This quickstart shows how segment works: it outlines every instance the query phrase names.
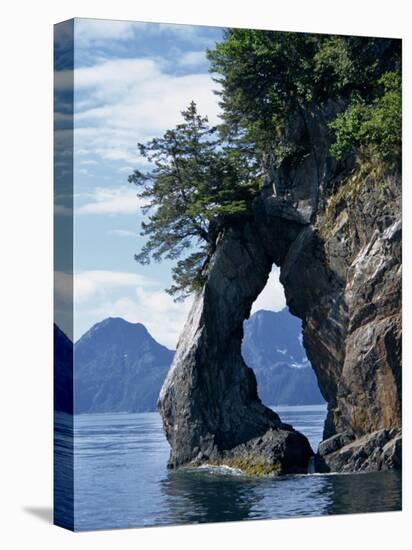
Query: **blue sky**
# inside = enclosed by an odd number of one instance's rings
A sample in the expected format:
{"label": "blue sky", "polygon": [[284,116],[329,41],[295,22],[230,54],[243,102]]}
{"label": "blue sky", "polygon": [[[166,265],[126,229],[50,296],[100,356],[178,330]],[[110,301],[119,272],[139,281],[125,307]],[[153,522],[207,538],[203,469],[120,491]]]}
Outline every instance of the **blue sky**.
{"label": "blue sky", "polygon": [[[147,168],[138,154],[136,144],[161,135],[180,121],[180,112],[194,99],[200,112],[207,115],[211,123],[219,122],[219,109],[214,91],[217,86],[208,72],[206,50],[222,39],[223,30],[218,28],[86,19],[76,19],[74,25],[75,46],[74,67],[74,223],[75,241],[74,274],[75,302],[74,339],[78,338],[95,323],[109,316],[120,316],[130,321],[144,323],[158,341],[173,348],[190,307],[190,300],[177,304],[163,290],[171,284],[170,262],[141,266],[134,261],[134,253],[139,251],[143,241],[139,234],[142,218],[135,188],[127,182],[127,176],[136,168]],[[270,280],[271,285],[263,291],[253,309],[281,309],[284,305],[283,291],[278,281],[278,274],[274,270]],[[55,87],[63,99],[70,91],[72,75],[63,61],[55,74]],[[63,264],[58,270],[56,289],[62,300],[67,299],[67,283],[70,278]],[[63,192],[55,201],[56,219],[70,215]],[[64,144],[68,136],[63,132],[58,136]],[[64,128],[64,107],[59,115]],[[64,155],[56,161],[64,165]]]}

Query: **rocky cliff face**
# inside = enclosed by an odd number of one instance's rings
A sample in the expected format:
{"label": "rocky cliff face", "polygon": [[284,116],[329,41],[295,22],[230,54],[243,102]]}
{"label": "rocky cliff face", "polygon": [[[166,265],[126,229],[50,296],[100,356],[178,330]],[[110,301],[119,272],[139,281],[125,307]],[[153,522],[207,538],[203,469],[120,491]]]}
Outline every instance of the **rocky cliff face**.
{"label": "rocky cliff face", "polygon": [[281,267],[281,277],[290,311],[303,320],[303,342],[329,409],[323,439],[334,438],[332,444],[322,444],[317,458],[318,470],[371,470],[400,466],[401,390],[401,239],[400,178],[378,176],[371,167],[357,168],[350,157],[345,163],[337,163],[329,153],[331,138],[327,124],[340,107],[330,103],[321,110],[313,105],[291,120],[287,131],[300,152],[298,157],[277,167],[268,158],[264,184],[248,220],[225,229],[219,236],[208,270],[206,283],[196,299],[180,340],[174,361],[162,389],[159,404],[166,434],[171,445],[170,466],[240,459],[248,464],[262,462],[278,473],[305,470],[311,452],[306,438],[281,423],[277,415],[262,405],[257,395],[255,375],[244,365],[240,352],[244,319],[249,316],[251,305],[265,285],[273,263]]}

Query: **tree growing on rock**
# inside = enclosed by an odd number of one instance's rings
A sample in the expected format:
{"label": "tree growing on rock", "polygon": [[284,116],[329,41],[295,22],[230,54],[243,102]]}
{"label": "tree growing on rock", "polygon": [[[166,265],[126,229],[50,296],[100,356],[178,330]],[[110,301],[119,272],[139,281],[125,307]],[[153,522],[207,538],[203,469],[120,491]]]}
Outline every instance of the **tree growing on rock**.
{"label": "tree growing on rock", "polygon": [[172,271],[174,284],[166,291],[181,300],[202,286],[208,260],[213,252],[219,230],[241,216],[247,215],[257,187],[257,168],[240,150],[223,141],[218,135],[217,127],[209,125],[208,119],[197,112],[196,104],[192,101],[186,110],[182,112],[183,121],[174,128],[166,131],[163,137],[153,139],[145,144],[138,144],[140,154],[154,166],[152,170],[145,172],[136,169],[129,177],[129,181],[139,187],[138,196],[145,201],[144,213],[149,213],[148,220],[142,223],[142,235],[148,237],[146,244],[135,258],[140,264],[148,264],[153,258],[156,262],[165,259],[178,260]]}

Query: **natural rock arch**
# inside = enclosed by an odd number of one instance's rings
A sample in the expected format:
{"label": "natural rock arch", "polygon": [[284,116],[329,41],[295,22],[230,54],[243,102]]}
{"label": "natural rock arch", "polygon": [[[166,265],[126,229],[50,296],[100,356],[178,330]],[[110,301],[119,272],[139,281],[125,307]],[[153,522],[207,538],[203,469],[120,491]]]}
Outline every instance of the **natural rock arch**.
{"label": "natural rock arch", "polygon": [[262,404],[258,397],[254,372],[245,365],[240,353],[244,319],[248,317],[252,304],[265,285],[273,263],[282,268],[280,277],[290,311],[303,320],[303,341],[329,409],[316,463],[319,470],[375,470],[400,467],[401,387],[401,253],[400,178],[392,177],[380,182],[369,176],[354,184],[352,176],[353,161],[339,166],[329,154],[330,138],[327,123],[335,107],[329,105],[321,111],[315,107],[305,117],[294,121],[293,132],[296,142],[311,142],[311,151],[294,165],[275,168],[267,158],[265,183],[248,219],[228,227],[219,235],[203,289],[197,295],[180,339],[174,361],[160,394],[159,406],[166,435],[171,446],[170,467],[207,462],[240,465],[244,470],[282,473],[305,471],[312,452],[305,437],[281,422],[278,416]]}

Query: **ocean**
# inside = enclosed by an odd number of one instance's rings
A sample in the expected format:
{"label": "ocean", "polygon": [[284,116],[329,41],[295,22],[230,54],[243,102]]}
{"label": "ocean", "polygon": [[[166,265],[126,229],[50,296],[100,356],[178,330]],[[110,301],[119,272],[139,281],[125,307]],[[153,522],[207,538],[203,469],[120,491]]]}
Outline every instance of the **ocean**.
{"label": "ocean", "polygon": [[[162,428],[159,413],[109,413],[76,415],[74,419],[74,450],[71,443],[72,425],[69,415],[55,413],[55,515],[63,525],[70,524],[70,510],[74,508],[74,529],[78,531],[213,522],[328,515],[400,510],[402,505],[400,472],[294,475],[275,478],[250,478],[230,469],[207,467],[171,471],[166,468],[169,450]],[[284,422],[291,424],[307,436],[315,451],[321,439],[327,405],[313,406],[274,407]],[[74,452],[74,477],[70,471],[70,462]],[[74,488],[74,503],[69,499]]]}

